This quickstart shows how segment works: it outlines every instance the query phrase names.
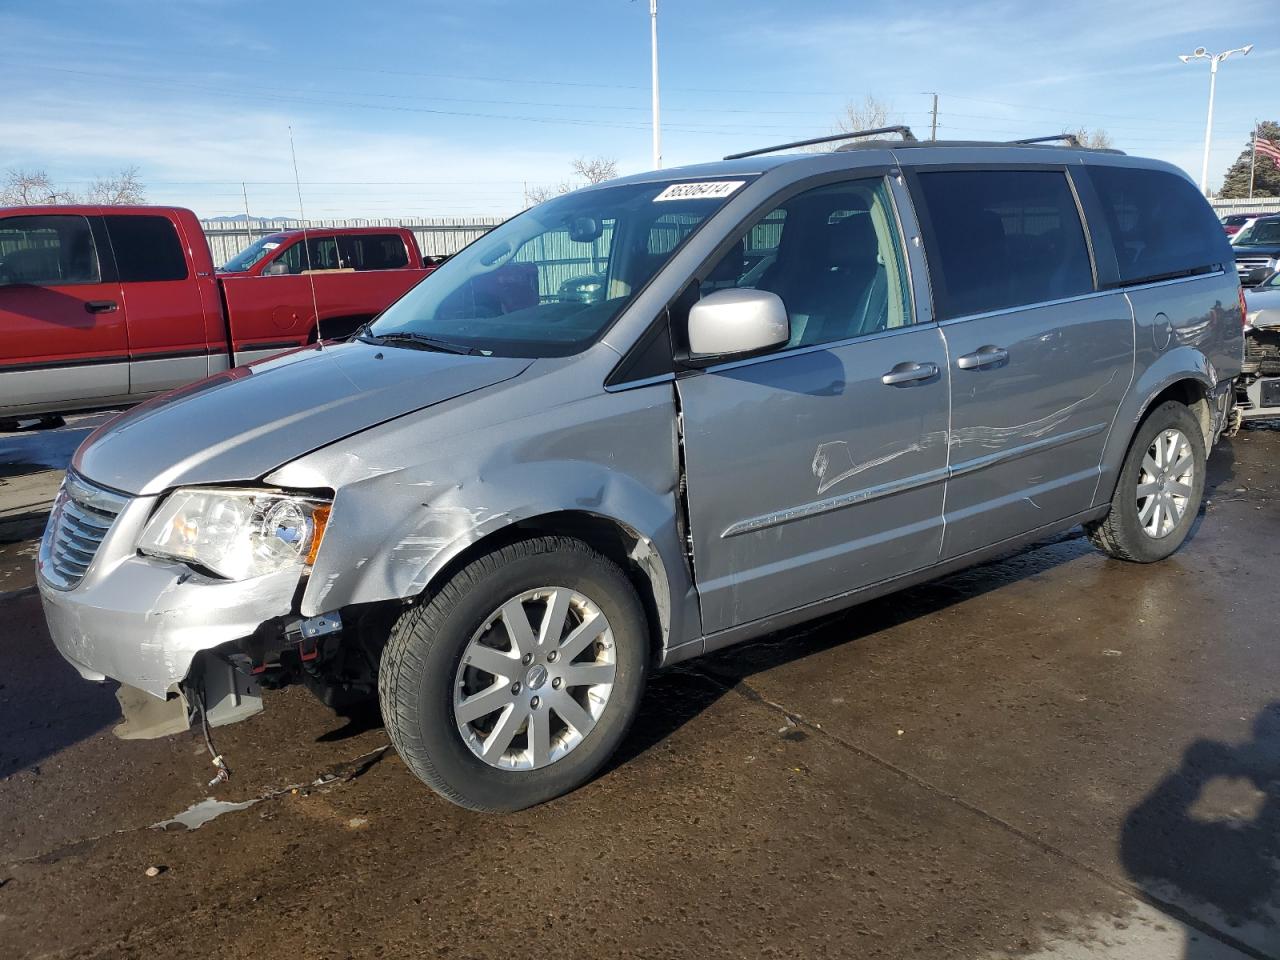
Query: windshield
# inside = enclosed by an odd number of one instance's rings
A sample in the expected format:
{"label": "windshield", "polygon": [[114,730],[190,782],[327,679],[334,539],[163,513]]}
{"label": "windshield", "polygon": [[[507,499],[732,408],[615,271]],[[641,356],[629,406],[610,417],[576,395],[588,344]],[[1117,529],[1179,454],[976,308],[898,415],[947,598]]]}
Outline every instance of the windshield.
{"label": "windshield", "polygon": [[286,238],[282,233],[261,238],[247,247],[220,268],[220,272],[234,273],[247,271],[281,245]]}
{"label": "windshield", "polygon": [[1280,218],[1269,218],[1256,220],[1237,234],[1231,242],[1236,246],[1271,245],[1280,245]]}
{"label": "windshield", "polygon": [[405,342],[410,338],[486,355],[533,357],[562,356],[576,353],[595,340],[682,243],[746,181],[740,180],[692,183],[652,182],[588,189],[556,198],[514,217],[457,254],[389,308],[369,329],[367,336]]}

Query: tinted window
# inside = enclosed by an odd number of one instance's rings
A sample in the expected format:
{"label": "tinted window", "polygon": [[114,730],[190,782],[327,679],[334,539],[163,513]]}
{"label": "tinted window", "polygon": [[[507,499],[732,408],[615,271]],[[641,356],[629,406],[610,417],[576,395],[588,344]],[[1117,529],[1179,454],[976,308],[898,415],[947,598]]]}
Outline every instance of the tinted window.
{"label": "tinted window", "polygon": [[341,268],[337,239],[333,236],[309,236],[304,243],[300,240],[284,250],[270,265],[267,272],[274,274],[301,274],[309,271],[336,270]]}
{"label": "tinted window", "polygon": [[950,171],[921,173],[918,177],[927,226],[925,234],[931,281],[939,320],[1081,295],[1093,291],[1092,269],[1076,203],[1064,173],[1053,171]]}
{"label": "tinted window", "polygon": [[400,236],[393,234],[384,235],[371,234],[367,235],[349,235],[341,238],[343,266],[361,271],[407,268],[409,261],[404,240]]}
{"label": "tinted window", "polygon": [[100,282],[99,259],[87,219],[81,216],[56,216],[18,216],[0,220],[0,283],[47,285],[94,283]]}
{"label": "tinted window", "polygon": [[785,302],[791,324],[791,347],[831,343],[912,323],[906,273],[895,216],[884,179],[869,179],[820,187],[797,195],[750,225],[724,258],[710,272],[701,286],[701,294],[731,287],[747,287],[774,292]]}
{"label": "tinted window", "polygon": [[104,216],[121,282],[143,282],[185,280],[188,275],[186,258],[174,225],[166,217],[133,215],[123,216]]}
{"label": "tinted window", "polygon": [[1086,169],[1100,200],[1116,251],[1121,282],[1131,283],[1192,274],[1216,269],[1232,259],[1226,238],[1212,209],[1193,184],[1181,176],[1161,171],[1116,167],[1091,167]]}

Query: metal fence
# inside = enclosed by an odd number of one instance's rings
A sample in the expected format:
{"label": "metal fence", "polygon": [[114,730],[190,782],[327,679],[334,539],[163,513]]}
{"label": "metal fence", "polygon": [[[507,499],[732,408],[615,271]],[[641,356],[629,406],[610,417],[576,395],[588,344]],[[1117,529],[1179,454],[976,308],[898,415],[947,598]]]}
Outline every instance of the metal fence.
{"label": "metal fence", "polygon": [[1222,216],[1233,213],[1280,213],[1280,198],[1211,200],[1211,204],[1218,215]]}
{"label": "metal fence", "polygon": [[358,227],[404,227],[413,232],[424,255],[434,256],[452,254],[501,223],[504,218],[479,216],[462,218],[412,218],[282,221],[201,221],[216,265],[222,265],[255,240],[283,230],[306,228],[311,229]]}

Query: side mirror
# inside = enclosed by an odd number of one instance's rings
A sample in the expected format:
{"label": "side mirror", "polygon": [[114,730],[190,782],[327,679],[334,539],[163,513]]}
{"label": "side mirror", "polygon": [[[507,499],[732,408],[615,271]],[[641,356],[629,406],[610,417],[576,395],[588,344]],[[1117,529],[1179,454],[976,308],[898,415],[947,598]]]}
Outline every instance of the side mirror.
{"label": "side mirror", "polygon": [[288,265],[282,261],[277,260],[268,265],[262,274],[266,276],[273,276],[286,275],[288,272]]}
{"label": "side mirror", "polygon": [[688,321],[689,363],[695,367],[760,353],[786,343],[790,338],[790,323],[782,298],[770,292],[746,288],[718,290],[701,298],[690,310]]}

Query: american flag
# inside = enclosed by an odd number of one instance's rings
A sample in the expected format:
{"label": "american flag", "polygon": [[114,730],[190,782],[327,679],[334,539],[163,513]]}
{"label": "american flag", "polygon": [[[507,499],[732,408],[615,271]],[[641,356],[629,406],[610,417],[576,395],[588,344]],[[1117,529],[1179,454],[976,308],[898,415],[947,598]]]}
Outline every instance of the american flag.
{"label": "american flag", "polygon": [[1255,148],[1257,155],[1267,157],[1271,159],[1278,169],[1280,167],[1280,145],[1276,141],[1260,138],[1255,138]]}

